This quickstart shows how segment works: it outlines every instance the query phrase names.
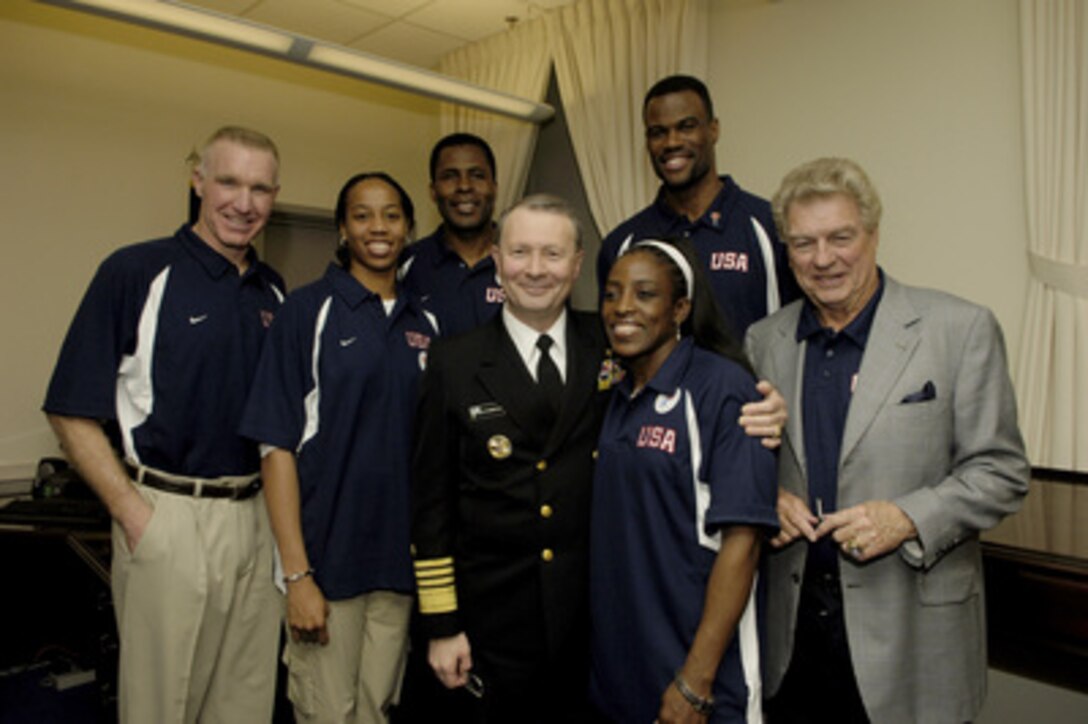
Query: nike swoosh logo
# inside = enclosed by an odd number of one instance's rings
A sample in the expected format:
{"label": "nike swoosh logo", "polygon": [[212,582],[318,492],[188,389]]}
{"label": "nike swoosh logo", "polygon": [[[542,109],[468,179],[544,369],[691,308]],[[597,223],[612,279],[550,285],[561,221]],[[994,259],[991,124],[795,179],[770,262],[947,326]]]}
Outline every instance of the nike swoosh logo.
{"label": "nike swoosh logo", "polygon": [[348,338],[339,340],[340,346],[343,347],[347,347],[351,345],[356,341],[357,337],[352,337]]}
{"label": "nike swoosh logo", "polygon": [[208,314],[205,314],[197,316],[189,316],[189,323],[194,326],[203,322],[208,318]]}

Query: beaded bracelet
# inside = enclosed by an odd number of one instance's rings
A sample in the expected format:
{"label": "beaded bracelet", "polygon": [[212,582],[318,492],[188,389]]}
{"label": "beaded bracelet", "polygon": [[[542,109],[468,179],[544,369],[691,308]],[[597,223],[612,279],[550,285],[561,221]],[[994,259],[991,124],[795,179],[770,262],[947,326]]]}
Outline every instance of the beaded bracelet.
{"label": "beaded bracelet", "polygon": [[701,697],[692,690],[683,679],[679,670],[674,677],[674,684],[679,692],[698,714],[706,716],[710,715],[713,710],[714,701],[712,696]]}

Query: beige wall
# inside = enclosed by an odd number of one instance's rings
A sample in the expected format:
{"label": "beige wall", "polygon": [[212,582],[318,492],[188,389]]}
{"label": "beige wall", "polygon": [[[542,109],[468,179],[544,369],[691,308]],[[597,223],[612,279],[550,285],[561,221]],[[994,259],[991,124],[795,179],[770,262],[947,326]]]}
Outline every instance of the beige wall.
{"label": "beige wall", "polygon": [[[185,212],[185,154],[220,122],[250,123],[275,137],[284,156],[282,202],[328,208],[341,181],[360,168],[386,168],[404,182],[420,208],[421,231],[437,222],[425,192],[427,151],[438,133],[437,104],[402,93],[195,41],[17,0],[0,6],[0,151],[6,168],[0,188],[5,233],[0,242],[0,333],[5,341],[0,370],[0,465],[31,461],[56,449],[38,409],[61,336],[97,263],[112,247],[174,230]],[[904,281],[947,289],[994,308],[1016,352],[1026,280],[1019,102],[1019,51],[1016,0],[712,0],[710,84],[722,123],[718,165],[755,193],[771,194],[785,170],[818,154],[854,156],[870,170],[885,199],[881,259],[887,270]]]}
{"label": "beige wall", "polygon": [[438,222],[426,197],[427,155],[438,133],[438,103],[387,89],[191,40],[20,0],[0,3],[0,150],[4,171],[0,185],[3,232],[0,241],[0,331],[3,341],[0,370],[0,474],[57,450],[39,409],[56,352],[76,306],[100,259],[118,245],[172,232],[185,218],[187,185],[185,157],[214,127],[229,122],[254,126],[270,134],[278,142],[283,159],[280,202],[330,209],[341,183],[354,171],[383,168],[401,180],[419,204],[423,230]]}
{"label": "beige wall", "polygon": [[711,49],[709,82],[722,128],[718,165],[751,191],[770,196],[788,169],[820,155],[852,156],[867,169],[881,193],[885,207],[879,259],[888,272],[904,282],[944,289],[993,308],[1004,328],[1012,360],[1016,359],[1027,278],[1020,100],[1018,3],[1008,0],[711,0]]}

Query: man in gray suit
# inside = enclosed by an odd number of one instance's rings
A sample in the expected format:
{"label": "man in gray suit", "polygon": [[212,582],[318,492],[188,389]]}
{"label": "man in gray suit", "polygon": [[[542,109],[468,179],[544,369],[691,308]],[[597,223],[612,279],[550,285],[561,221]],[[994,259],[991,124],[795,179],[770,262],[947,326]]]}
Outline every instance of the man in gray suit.
{"label": "man in gray suit", "polygon": [[1018,508],[1029,479],[1000,328],[990,311],[944,293],[904,286],[882,272],[876,262],[881,204],[864,170],[846,159],[819,159],[789,172],[772,203],[777,226],[787,245],[791,267],[806,297],[750,328],[746,344],[757,371],[782,391],[791,411],[780,459],[779,532],[767,561],[768,602],[765,692],[770,722],[965,722],[977,717],[984,697],[986,661],[983,592],[979,534]]}

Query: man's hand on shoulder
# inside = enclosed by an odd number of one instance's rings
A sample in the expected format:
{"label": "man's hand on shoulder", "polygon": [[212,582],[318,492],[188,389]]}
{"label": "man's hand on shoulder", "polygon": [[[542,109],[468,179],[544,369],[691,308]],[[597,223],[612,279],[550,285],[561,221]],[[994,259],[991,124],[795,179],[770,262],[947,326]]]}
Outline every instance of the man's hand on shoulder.
{"label": "man's hand on shoulder", "polygon": [[438,678],[446,688],[452,689],[464,686],[468,680],[468,673],[472,668],[471,648],[466,634],[463,632],[451,637],[432,639],[429,644],[428,661]]}
{"label": "man's hand on shoulder", "polygon": [[745,404],[741,409],[741,416],[738,421],[748,436],[761,438],[761,443],[770,450],[780,447],[782,433],[788,417],[786,402],[776,388],[768,381],[762,380],[757,383],[756,389],[765,396],[762,400]]}

